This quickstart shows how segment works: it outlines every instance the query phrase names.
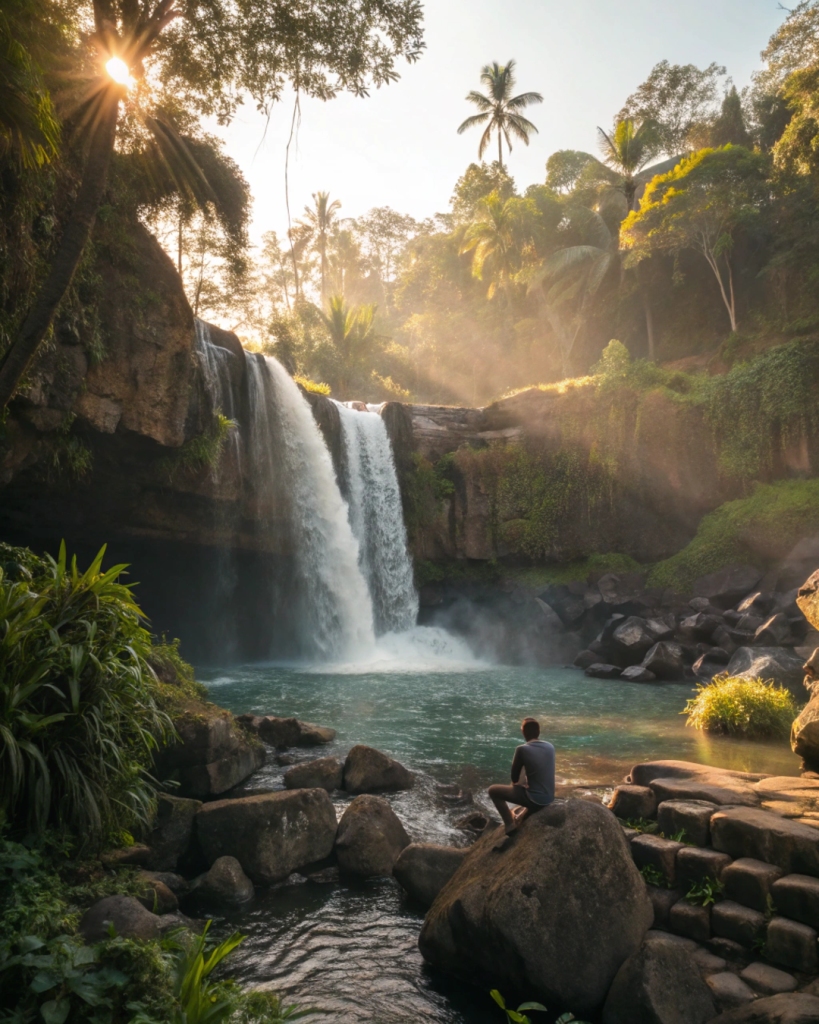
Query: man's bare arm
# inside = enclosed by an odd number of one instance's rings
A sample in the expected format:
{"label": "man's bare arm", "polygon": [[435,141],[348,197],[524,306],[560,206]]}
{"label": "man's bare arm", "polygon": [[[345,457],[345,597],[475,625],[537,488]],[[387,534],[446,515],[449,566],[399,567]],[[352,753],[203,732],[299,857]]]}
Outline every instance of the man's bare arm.
{"label": "man's bare arm", "polygon": [[524,766],[523,760],[521,754],[520,748],[517,748],[513,760],[511,770],[511,780],[513,784],[517,784]]}

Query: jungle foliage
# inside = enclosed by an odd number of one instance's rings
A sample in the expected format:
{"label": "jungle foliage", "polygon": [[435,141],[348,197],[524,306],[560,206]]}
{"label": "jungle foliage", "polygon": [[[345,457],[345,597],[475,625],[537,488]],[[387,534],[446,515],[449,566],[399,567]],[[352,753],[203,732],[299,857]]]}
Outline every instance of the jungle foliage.
{"label": "jungle foliage", "polygon": [[686,725],[708,731],[749,738],[783,738],[788,736],[793,720],[798,712],[796,704],[788,690],[777,686],[771,681],[740,677],[731,677],[726,674],[715,678],[709,685],[698,685],[696,696],[688,701],[683,713],[688,716]]}

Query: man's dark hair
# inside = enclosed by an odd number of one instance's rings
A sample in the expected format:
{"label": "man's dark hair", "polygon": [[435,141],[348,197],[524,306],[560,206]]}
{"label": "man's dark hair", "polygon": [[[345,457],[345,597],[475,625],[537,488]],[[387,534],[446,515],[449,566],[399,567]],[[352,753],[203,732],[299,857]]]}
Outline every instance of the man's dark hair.
{"label": "man's dark hair", "polygon": [[522,722],[522,730],[524,738],[528,741],[529,740],[537,739],[540,734],[540,725],[536,719],[529,717]]}

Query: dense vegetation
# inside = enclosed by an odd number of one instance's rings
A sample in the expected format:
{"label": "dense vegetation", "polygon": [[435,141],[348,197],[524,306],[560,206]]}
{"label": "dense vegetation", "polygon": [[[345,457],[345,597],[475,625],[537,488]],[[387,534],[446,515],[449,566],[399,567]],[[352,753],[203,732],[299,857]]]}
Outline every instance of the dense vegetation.
{"label": "dense vegetation", "polygon": [[788,736],[794,718],[798,711],[795,701],[788,691],[769,682],[752,678],[724,676],[716,677],[710,684],[697,686],[697,696],[688,701],[684,713],[688,715],[687,725],[703,730],[748,738],[783,738]]}

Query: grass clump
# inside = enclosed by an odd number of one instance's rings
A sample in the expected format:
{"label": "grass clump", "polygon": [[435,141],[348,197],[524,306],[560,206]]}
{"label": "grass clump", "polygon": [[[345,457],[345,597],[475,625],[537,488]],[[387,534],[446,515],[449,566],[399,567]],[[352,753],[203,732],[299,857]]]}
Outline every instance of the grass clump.
{"label": "grass clump", "polygon": [[681,551],[653,567],[648,574],[647,585],[669,587],[680,593],[687,593],[696,579],[739,562],[749,562],[764,568],[771,555],[783,557],[797,541],[819,529],[819,479],[804,480],[785,480],[767,485],[758,485],[748,497],[725,503],[703,518],[692,541]]}
{"label": "grass clump", "polygon": [[317,382],[306,376],[300,374],[296,374],[292,377],[296,384],[300,385],[306,392],[328,396],[332,393],[330,385],[323,382]]}
{"label": "grass clump", "polygon": [[212,421],[204,431],[188,440],[177,450],[160,461],[160,467],[171,483],[180,472],[193,472],[206,468],[215,470],[220,462],[228,436],[237,426],[236,421],[226,417],[219,408],[213,411]]}
{"label": "grass clump", "polygon": [[697,686],[697,696],[688,701],[682,713],[688,716],[687,725],[707,731],[748,738],[776,738],[787,737],[798,710],[790,691],[777,686],[772,682],[738,676],[723,675],[715,678],[710,684]]}

